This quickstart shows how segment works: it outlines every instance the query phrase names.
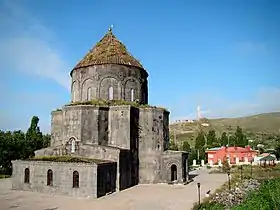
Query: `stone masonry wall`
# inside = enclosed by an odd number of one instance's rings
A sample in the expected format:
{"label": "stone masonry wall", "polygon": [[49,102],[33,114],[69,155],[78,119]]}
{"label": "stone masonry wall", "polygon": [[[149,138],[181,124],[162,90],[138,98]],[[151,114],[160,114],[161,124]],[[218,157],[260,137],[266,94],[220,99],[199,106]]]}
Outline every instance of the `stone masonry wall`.
{"label": "stone masonry wall", "polygon": [[[78,197],[97,197],[97,165],[93,164],[75,163],[60,163],[56,162],[34,161],[13,161],[12,164],[13,164],[12,187],[13,189],[22,190],[27,190],[36,192],[67,195]],[[79,174],[79,188],[73,188],[73,172],[78,170]],[[47,186],[47,172],[50,168],[53,172],[53,186]],[[25,168],[29,168],[30,172],[30,183],[24,183],[24,174]]]}
{"label": "stone masonry wall", "polygon": [[59,146],[63,144],[63,112],[61,111],[53,111],[51,114],[51,145],[49,146],[54,147]]}
{"label": "stone masonry wall", "polygon": [[108,116],[109,108],[107,107],[97,107],[88,105],[86,106],[82,106],[82,113],[81,122],[83,126],[82,127],[82,136],[81,140],[82,140],[84,144],[98,144],[107,145],[108,143]]}
{"label": "stone masonry wall", "polygon": [[130,122],[131,106],[112,106],[111,108],[110,106],[109,117],[109,145],[114,146],[125,149],[130,149]]}
{"label": "stone masonry wall", "polygon": [[78,148],[80,149],[74,154],[77,156],[85,157],[95,159],[99,159],[112,161],[117,163],[117,167],[116,184],[116,191],[119,191],[120,187],[119,185],[120,183],[120,175],[119,171],[120,171],[121,164],[130,164],[127,162],[120,162],[120,154],[121,150],[117,148],[99,145],[92,146],[86,145],[82,145]]}
{"label": "stone masonry wall", "polygon": [[52,112],[52,117],[51,140],[51,147],[59,146],[63,144],[65,145],[69,140],[69,139],[73,137],[78,140],[82,140],[84,144],[88,144],[95,145],[99,144],[106,145],[108,144],[108,137],[109,131],[108,125],[109,121],[108,119],[109,111],[109,107],[99,107],[88,105],[79,105],[75,106],[67,106],[63,107],[62,111],[58,111]]}
{"label": "stone masonry wall", "polygon": [[140,108],[139,111],[139,172],[139,183],[158,183],[161,179],[160,175],[161,171],[161,155],[165,148],[164,149],[166,143],[163,143],[169,140],[166,135],[168,132],[168,123],[166,123],[169,116],[169,113],[159,108]]}
{"label": "stone masonry wall", "polygon": [[131,67],[123,65],[108,64],[104,65],[98,65],[76,70],[73,71],[72,76],[72,83],[71,87],[72,99],[73,102],[80,101],[85,101],[97,99],[109,100],[109,88],[113,86],[113,99],[118,100],[122,99],[123,100],[131,101],[131,91],[133,88],[133,98],[143,102],[144,103],[148,103],[148,84],[147,80],[148,74],[145,70],[139,69],[135,67]]}
{"label": "stone masonry wall", "polygon": [[82,113],[83,109],[82,106],[66,106],[62,108],[63,116],[63,144],[66,144],[69,139],[73,137],[80,140],[82,137]]}
{"label": "stone masonry wall", "polygon": [[174,165],[176,166],[177,172],[177,181],[180,182],[185,182],[187,178],[188,178],[186,169],[187,165],[187,154],[186,152],[176,151],[172,151],[168,150],[163,153],[162,158],[161,175],[162,181],[166,182],[170,182],[171,180],[171,166]]}

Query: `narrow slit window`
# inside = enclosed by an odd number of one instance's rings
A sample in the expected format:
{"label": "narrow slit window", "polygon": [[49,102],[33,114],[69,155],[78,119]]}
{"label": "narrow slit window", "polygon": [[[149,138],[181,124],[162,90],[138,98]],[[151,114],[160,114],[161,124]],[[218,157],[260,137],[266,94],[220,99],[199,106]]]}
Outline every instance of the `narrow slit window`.
{"label": "narrow slit window", "polygon": [[109,87],[109,100],[113,100],[113,87]]}
{"label": "narrow slit window", "polygon": [[47,172],[47,184],[48,186],[52,186],[53,184],[53,172],[50,168]]}
{"label": "narrow slit window", "polygon": [[76,147],[75,149],[76,143],[76,142],[74,138],[72,138],[71,141],[71,153],[75,153]]}
{"label": "narrow slit window", "polygon": [[134,89],[131,89],[131,101],[134,101]]}
{"label": "narrow slit window", "polygon": [[79,188],[79,175],[78,171],[74,171],[73,174],[73,188]]}
{"label": "narrow slit window", "polygon": [[29,168],[25,168],[24,175],[24,183],[29,183],[30,181],[30,172]]}
{"label": "narrow slit window", "polygon": [[90,101],[91,99],[91,88],[88,88],[87,91],[87,101]]}

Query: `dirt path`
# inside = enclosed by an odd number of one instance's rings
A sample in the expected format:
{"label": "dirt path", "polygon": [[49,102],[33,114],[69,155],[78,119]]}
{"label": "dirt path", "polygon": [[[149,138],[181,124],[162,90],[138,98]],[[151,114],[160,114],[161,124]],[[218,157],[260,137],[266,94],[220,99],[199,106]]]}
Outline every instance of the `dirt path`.
{"label": "dirt path", "polygon": [[122,210],[122,209],[129,210],[186,210],[191,209],[193,203],[197,201],[197,182],[201,182],[201,194],[204,198],[205,193],[209,190],[213,191],[224,183],[227,179],[226,175],[222,174],[208,174],[206,170],[200,170],[199,175],[194,178],[194,182],[187,185],[167,185],[163,184],[149,185],[139,185],[135,187],[116,193],[110,195],[97,200],[93,200],[81,198],[76,198],[64,196],[58,196],[52,195],[21,191],[10,190],[11,186],[11,179],[6,179],[0,180],[0,209],[3,210],[13,209],[26,210],[86,210],[92,209],[109,210],[115,209]]}

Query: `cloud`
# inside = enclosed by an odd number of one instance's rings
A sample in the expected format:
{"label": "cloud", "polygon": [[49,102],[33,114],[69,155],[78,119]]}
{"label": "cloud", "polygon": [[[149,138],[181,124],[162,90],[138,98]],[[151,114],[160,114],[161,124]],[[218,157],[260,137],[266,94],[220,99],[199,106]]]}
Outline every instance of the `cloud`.
{"label": "cloud", "polygon": [[[40,127],[43,132],[50,132],[50,112],[64,103],[68,98],[61,95],[61,90],[57,92],[47,92],[44,88],[38,93],[36,89],[27,93],[28,88],[19,89],[19,86],[8,78],[19,77],[16,75],[25,75],[32,78],[33,76],[44,78],[55,82],[61,86],[63,91],[69,91],[70,87],[70,82],[69,73],[70,69],[67,62],[63,58],[56,41],[55,33],[49,28],[40,22],[38,18],[33,16],[26,8],[22,6],[23,2],[15,0],[0,1],[0,71],[5,71],[10,76],[3,74],[0,84],[0,89],[5,91],[0,92],[1,97],[0,110],[0,130],[16,130],[20,129],[25,131],[29,127],[32,116],[35,115],[40,118]],[[20,85],[28,85],[24,79]]]}
{"label": "cloud", "polygon": [[236,50],[239,54],[244,55],[249,55],[262,54],[266,54],[268,51],[267,47],[265,43],[259,43],[251,41],[244,41],[246,42],[241,42],[236,45]]}
{"label": "cloud", "polygon": [[[280,97],[280,88],[272,87],[270,88],[262,88],[257,91],[254,95],[246,100],[240,100],[238,101],[232,100],[218,93],[214,92],[204,92],[193,95],[187,97],[187,103],[182,101],[180,105],[179,104],[171,109],[171,121],[182,119],[196,119],[197,114],[196,109],[199,104],[201,107],[201,113],[202,117],[211,118],[238,117],[270,112],[280,112],[280,100],[278,100]],[[180,110],[190,110],[194,109],[188,113],[181,113]]]}
{"label": "cloud", "polygon": [[12,1],[3,1],[3,8],[0,15],[1,21],[0,28],[3,33],[0,36],[0,65],[1,69],[6,68],[13,69],[27,74],[40,76],[54,81],[69,90],[70,86],[69,71],[70,68],[54,45],[55,40],[53,32],[48,28],[38,22],[37,18],[31,16],[24,8]]}

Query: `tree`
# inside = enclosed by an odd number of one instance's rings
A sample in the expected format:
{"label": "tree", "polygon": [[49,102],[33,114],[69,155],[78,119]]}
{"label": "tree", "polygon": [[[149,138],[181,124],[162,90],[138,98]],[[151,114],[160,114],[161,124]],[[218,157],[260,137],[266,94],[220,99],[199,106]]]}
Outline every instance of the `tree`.
{"label": "tree", "polygon": [[197,158],[198,154],[196,149],[191,149],[188,156],[188,165],[189,167],[192,166],[193,162],[193,160],[197,160]]}
{"label": "tree", "polygon": [[168,149],[171,150],[178,151],[178,146],[172,139],[169,143],[169,145]]}
{"label": "tree", "polygon": [[238,125],[235,132],[235,146],[239,146],[244,147],[248,145],[248,140],[245,134],[243,133],[242,128],[241,129]]}
{"label": "tree", "polygon": [[275,155],[278,160],[280,157],[280,135],[277,135],[275,138],[276,143],[274,155]]}
{"label": "tree", "polygon": [[26,153],[27,157],[32,156],[34,156],[34,151],[39,149],[43,148],[44,144],[44,142],[42,132],[40,132],[40,127],[38,126],[39,120],[40,119],[36,116],[33,116],[31,120],[31,122],[30,126],[27,131],[26,136],[26,144],[27,142],[26,149]]}
{"label": "tree", "polygon": [[216,145],[218,144],[215,130],[211,129],[212,130],[208,130],[210,131],[208,132],[206,137],[207,141],[207,145],[211,146],[211,148],[214,144]]}
{"label": "tree", "polygon": [[0,174],[12,174],[12,166],[11,161],[18,159],[27,159],[30,155],[34,155],[34,151],[50,145],[50,135],[44,135],[41,133],[38,125],[39,121],[39,117],[33,117],[31,121],[31,125],[26,134],[21,131],[12,131],[14,132],[9,131],[5,132],[0,130]]}
{"label": "tree", "polygon": [[226,132],[223,132],[220,138],[220,144],[223,146],[225,146],[229,144],[229,139]]}
{"label": "tree", "polygon": [[188,151],[189,153],[190,149],[190,143],[189,145],[188,141],[185,140],[182,145],[182,151]]}
{"label": "tree", "polygon": [[222,165],[222,171],[225,172],[229,170],[230,168],[229,161],[228,163],[228,158],[226,156],[223,158]]}
{"label": "tree", "polygon": [[201,130],[201,132],[199,132],[196,138],[195,143],[195,149],[200,150],[202,150],[205,145],[205,139],[204,134]]}
{"label": "tree", "polygon": [[227,138],[229,138],[229,145],[227,146],[236,146],[236,139],[235,135],[231,135]]}

